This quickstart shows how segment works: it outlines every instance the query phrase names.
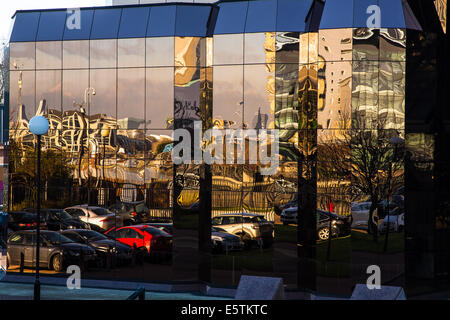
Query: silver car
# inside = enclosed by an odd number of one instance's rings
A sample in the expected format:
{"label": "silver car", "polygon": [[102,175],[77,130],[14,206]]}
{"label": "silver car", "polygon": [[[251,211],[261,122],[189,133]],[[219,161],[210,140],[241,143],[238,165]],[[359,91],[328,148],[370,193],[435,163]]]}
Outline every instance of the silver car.
{"label": "silver car", "polygon": [[96,226],[99,230],[95,231],[101,231],[108,230],[113,227],[119,227],[123,226],[123,221],[122,217],[104,208],[96,206],[79,205],[66,208],[64,210],[68,212],[72,217],[78,217],[82,221],[88,223],[92,226]]}

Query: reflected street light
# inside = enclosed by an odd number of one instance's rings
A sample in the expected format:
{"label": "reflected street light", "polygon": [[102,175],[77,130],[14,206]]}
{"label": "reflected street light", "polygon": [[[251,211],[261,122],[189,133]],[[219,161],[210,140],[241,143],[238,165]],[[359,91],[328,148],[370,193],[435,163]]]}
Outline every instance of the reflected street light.
{"label": "reflected street light", "polygon": [[41,193],[40,172],[41,150],[41,135],[46,134],[49,128],[49,123],[47,119],[43,116],[34,116],[29,123],[29,130],[37,136],[37,197],[37,212],[36,235],[36,258],[35,262],[36,268],[36,276],[34,286],[34,300],[40,300],[40,283],[39,279],[40,245],[40,197]]}

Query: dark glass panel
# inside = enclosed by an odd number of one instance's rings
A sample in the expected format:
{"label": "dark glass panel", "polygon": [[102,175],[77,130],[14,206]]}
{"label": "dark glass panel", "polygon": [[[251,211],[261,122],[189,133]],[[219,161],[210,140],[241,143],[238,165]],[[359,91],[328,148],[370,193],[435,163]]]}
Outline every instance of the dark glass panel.
{"label": "dark glass panel", "polygon": [[244,38],[244,34],[231,34],[229,35],[215,35],[213,39],[214,42],[213,47],[214,55],[213,53],[214,65],[229,64],[243,64],[243,52]]}
{"label": "dark glass panel", "polygon": [[141,38],[134,38],[132,39],[118,39],[118,67],[145,67],[145,39]]}
{"label": "dark glass panel", "polygon": [[170,67],[168,68],[146,68],[146,128],[163,129],[173,129],[173,124],[174,118],[173,114],[174,106],[174,69]]}
{"label": "dark glass panel", "polygon": [[276,35],[276,39],[275,46],[276,54],[275,58],[277,63],[290,63],[297,64],[299,61],[299,37],[300,37],[299,33],[293,32],[278,32]]}
{"label": "dark glass panel", "polygon": [[79,28],[75,25],[69,29],[67,26],[67,22],[71,22],[76,23],[75,19],[78,19],[78,17],[74,11],[67,12],[67,21],[65,27],[63,40],[85,40],[90,39],[91,29],[94,12],[94,9],[88,9],[80,8],[79,24],[80,23]]}
{"label": "dark glass panel", "polygon": [[278,129],[298,129],[298,88],[299,70],[297,62],[296,64],[276,64],[275,77],[275,108],[274,112],[275,128]]}
{"label": "dark glass panel", "polygon": [[14,26],[11,35],[10,42],[20,42],[35,41],[39,22],[40,12],[17,12],[15,16]]}
{"label": "dark glass panel", "polygon": [[324,60],[328,62],[333,61],[352,61],[352,29],[347,28],[345,29],[333,29],[319,30],[318,37],[319,45],[318,49],[318,53]]}
{"label": "dark glass panel", "polygon": [[[378,0],[358,0],[353,2],[353,24],[347,27],[353,26],[355,28],[364,28],[368,26],[368,23],[374,21],[371,20],[372,10],[368,12],[367,11],[369,7],[374,5],[376,6],[380,5]],[[381,17],[381,25],[384,25],[384,16],[385,14],[380,7]]]}
{"label": "dark glass panel", "polygon": [[175,26],[176,6],[156,6],[151,8],[147,29],[146,37],[171,36],[175,36]]}
{"label": "dark glass panel", "polygon": [[151,67],[156,66],[174,66],[174,37],[156,37],[154,38],[146,38],[146,65]]}
{"label": "dark glass panel", "polygon": [[10,70],[18,70],[35,69],[35,42],[31,42],[27,43],[10,43]]}
{"label": "dark glass panel", "polygon": [[120,20],[119,38],[140,38],[145,37],[147,28],[150,7],[137,7],[133,8],[122,8],[122,16]]}
{"label": "dark glass panel", "polygon": [[320,29],[327,29],[350,28],[353,26],[353,0],[328,0],[325,4],[322,16],[320,25]]}
{"label": "dark glass panel", "polygon": [[378,0],[378,4],[380,8],[381,16],[381,26],[385,28],[406,28],[405,19],[404,17],[402,0]]}
{"label": "dark glass panel", "polygon": [[36,102],[38,106],[41,102],[41,100],[45,100],[46,104],[45,105],[46,111],[52,109],[61,112],[61,74],[61,70],[53,70],[49,71],[36,71]]}
{"label": "dark glass panel", "polygon": [[53,41],[49,42],[36,42],[36,69],[61,69],[62,65],[62,43],[59,41]]}
{"label": "dark glass panel", "polygon": [[109,8],[107,9],[95,9],[94,17],[93,18],[92,29],[90,39],[110,39],[117,38],[122,9]]}
{"label": "dark glass panel", "polygon": [[275,64],[265,64],[261,65],[244,65],[244,127],[250,129],[263,129],[274,128],[275,82],[274,74],[275,70]]}
{"label": "dark glass panel", "polygon": [[117,59],[117,39],[111,39],[109,40],[94,40],[90,41],[90,68],[107,68],[116,67]]}
{"label": "dark glass panel", "polygon": [[379,29],[361,28],[354,28],[353,31],[353,60],[362,60],[377,61],[379,58]]}
{"label": "dark glass panel", "polygon": [[28,122],[35,113],[35,71],[10,71],[10,129],[27,129]]}
{"label": "dark glass panel", "polygon": [[211,8],[208,6],[197,6],[181,5],[177,5],[176,20],[176,24],[175,35],[180,36],[197,36],[199,37],[206,36]]}
{"label": "dark glass panel", "polygon": [[[150,130],[146,130],[145,134],[146,146],[147,150],[146,151],[145,158],[152,160],[164,160],[168,165],[171,160],[171,152],[173,145],[172,130],[159,129],[152,129]],[[170,169],[170,174],[167,172],[168,168],[163,167],[161,173],[155,172],[155,177],[160,177],[166,179],[173,179],[171,168]]]}
{"label": "dark glass panel", "polygon": [[213,82],[214,86],[213,95],[213,118],[214,124],[219,128],[242,128],[244,102],[243,99],[243,65],[238,65],[236,66],[217,66],[213,67]]}
{"label": "dark glass panel", "polygon": [[42,11],[40,16],[39,23],[38,31],[36,41],[43,41],[62,40],[63,36],[63,32],[65,27],[66,21],[66,17],[67,11],[66,10],[62,11]]}
{"label": "dark glass panel", "polygon": [[397,61],[406,61],[406,29],[387,28],[389,29],[380,29],[380,60]]}
{"label": "dark glass panel", "polygon": [[81,40],[79,41],[63,41],[63,69],[80,68],[89,68],[89,40]]}
{"label": "dark glass panel", "polygon": [[120,129],[145,129],[145,68],[134,68],[132,69],[118,69],[118,100],[117,115],[118,119],[117,122]]}
{"label": "dark glass panel", "polygon": [[244,64],[257,63],[275,63],[275,33],[271,32],[266,32],[264,33],[246,33],[244,36],[245,41],[244,46]]}
{"label": "dark glass panel", "polygon": [[174,82],[175,86],[174,99],[174,112],[175,128],[193,128],[193,122],[200,120],[200,69],[191,67],[176,67],[175,70]]}
{"label": "dark glass panel", "polygon": [[245,32],[255,32],[276,31],[276,22],[277,2],[272,0],[255,0],[253,1],[249,1],[246,23],[245,28]]}
{"label": "dark glass panel", "polygon": [[62,90],[63,96],[62,107],[63,111],[79,111],[79,106],[76,105],[83,103],[84,99],[84,94],[89,85],[89,70],[63,70],[63,86]]}
{"label": "dark glass panel", "polygon": [[244,33],[244,30],[248,5],[248,1],[241,1],[237,2],[223,2],[219,4],[220,9],[219,13],[215,27],[214,34],[235,34]]}
{"label": "dark glass panel", "polygon": [[306,31],[306,25],[305,21],[310,9],[313,2],[312,0],[302,1],[278,0],[277,13],[277,23],[276,30],[284,32],[288,31],[301,32]]}
{"label": "dark glass panel", "polygon": [[91,97],[92,101],[90,104],[89,114],[91,119],[102,117],[110,118],[113,122],[116,120],[116,69],[94,69],[90,71],[90,87],[94,89],[96,94]]}

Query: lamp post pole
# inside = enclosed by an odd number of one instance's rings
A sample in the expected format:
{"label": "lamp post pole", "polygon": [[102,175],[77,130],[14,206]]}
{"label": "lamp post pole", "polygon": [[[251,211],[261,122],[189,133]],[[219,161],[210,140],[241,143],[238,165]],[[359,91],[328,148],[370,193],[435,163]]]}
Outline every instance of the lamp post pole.
{"label": "lamp post pole", "polygon": [[36,260],[35,258],[36,273],[34,287],[34,300],[40,300],[40,282],[39,278],[40,264],[40,198],[41,192],[40,173],[41,151],[41,135],[48,133],[49,124],[48,120],[42,116],[34,116],[29,123],[29,130],[37,136],[37,182],[36,180],[37,188],[37,206],[36,204],[37,211],[36,234]]}

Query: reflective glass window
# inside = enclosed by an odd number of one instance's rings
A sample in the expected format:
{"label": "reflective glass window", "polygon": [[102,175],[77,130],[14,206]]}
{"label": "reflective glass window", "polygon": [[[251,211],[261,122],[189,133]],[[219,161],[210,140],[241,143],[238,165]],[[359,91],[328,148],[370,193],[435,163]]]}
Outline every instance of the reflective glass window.
{"label": "reflective glass window", "polygon": [[257,63],[275,63],[275,33],[271,32],[266,32],[264,33],[246,33],[244,36],[245,41],[244,48],[244,64]]}
{"label": "reflective glass window", "polygon": [[78,41],[63,41],[63,69],[76,68],[88,68],[89,64],[89,40],[82,40]]}
{"label": "reflective glass window", "polygon": [[299,39],[300,35],[296,32],[277,32],[276,35],[276,39],[275,46],[276,54],[275,58],[277,63],[293,63],[297,64],[299,61]]}
{"label": "reflective glass window", "polygon": [[134,8],[123,8],[122,12],[122,16],[120,20],[119,38],[130,38],[145,37],[146,33],[150,7],[136,7]]}
{"label": "reflective glass window", "polygon": [[246,24],[245,28],[245,32],[253,32],[276,31],[276,23],[277,1],[269,0],[256,0],[252,1],[249,1]]}
{"label": "reflective glass window", "polygon": [[174,82],[175,87],[174,94],[174,114],[175,128],[186,127],[193,128],[193,121],[200,120],[200,68],[192,67],[175,67]]}
{"label": "reflective glass window", "polygon": [[380,60],[397,61],[406,61],[406,30],[397,28],[381,28],[380,31]]}
{"label": "reflective glass window", "polygon": [[353,0],[327,0],[324,7],[323,11],[320,25],[320,29],[350,28],[353,24]]}
{"label": "reflective glass window", "polygon": [[91,28],[94,13],[94,9],[80,9],[80,11],[68,11],[66,21],[64,33],[64,40],[84,40],[90,38]]}
{"label": "reflective glass window", "polygon": [[403,10],[402,0],[378,0],[378,5],[380,6],[381,18],[381,26],[385,28],[406,28],[404,15]]}
{"label": "reflective glass window", "polygon": [[92,104],[91,102],[89,113],[91,117],[96,116],[102,116],[104,115],[114,121],[116,120],[116,69],[91,69],[90,72],[90,87],[94,89],[96,93],[95,95],[92,95]]}
{"label": "reflective glass window", "polygon": [[146,66],[174,66],[174,37],[156,37],[154,38],[146,38]]}
{"label": "reflective glass window", "polygon": [[118,39],[118,67],[141,67],[145,66],[145,38],[133,38],[131,39]]}
{"label": "reflective glass window", "polygon": [[145,128],[145,83],[145,68],[135,68],[131,69],[118,69],[118,89],[117,93],[118,97],[117,115],[119,128],[124,129],[132,129]]}
{"label": "reflective glass window", "polygon": [[38,106],[41,100],[45,99],[46,103],[46,110],[57,110],[61,111],[61,70],[47,70],[43,71],[36,71],[36,106]]}
{"label": "reflective glass window", "polygon": [[36,41],[43,41],[62,40],[63,36],[64,26],[66,22],[66,15],[67,11],[66,10],[62,11],[42,11],[40,16],[37,37]]}
{"label": "reflective glass window", "polygon": [[21,43],[10,43],[10,70],[19,69],[17,70],[34,69],[35,67],[35,42],[26,42]]}
{"label": "reflective glass window", "polygon": [[248,4],[248,1],[240,1],[238,2],[223,2],[219,4],[220,8],[215,27],[214,34],[233,34],[244,33],[245,24]]}
{"label": "reflective glass window", "polygon": [[146,68],[146,118],[147,128],[156,129],[165,129],[172,128],[173,124],[174,82],[174,68]]}
{"label": "reflective glass window", "polygon": [[366,60],[375,61],[379,60],[379,29],[365,28],[354,28],[353,31],[353,48],[352,52],[353,60]]}
{"label": "reflective glass window", "polygon": [[108,39],[117,38],[121,13],[121,9],[109,9],[96,9],[94,15],[93,19],[91,35],[90,39]]}
{"label": "reflective glass window", "polygon": [[242,126],[244,102],[243,99],[243,65],[238,65],[236,66],[217,66],[213,68],[213,81],[214,85],[213,96],[213,120],[215,125],[219,128],[241,128]]}
{"label": "reflective glass window", "polygon": [[[22,119],[30,120],[35,114],[35,71],[10,71],[10,121],[18,121]],[[11,130],[15,127],[10,127]]]}
{"label": "reflective glass window", "polygon": [[58,41],[52,41],[50,42],[36,42],[36,69],[61,69],[62,65],[61,57],[62,55],[62,42]]}
{"label": "reflective glass window", "polygon": [[85,90],[89,85],[89,70],[63,70],[62,95],[63,102],[62,100],[63,111],[75,110],[79,110],[79,106],[74,105],[83,103]]}
{"label": "reflective glass window", "polygon": [[203,54],[203,59],[205,55],[205,50],[202,50],[202,44],[204,48],[205,42],[198,37],[175,37],[175,58],[174,62],[175,66],[191,66],[193,67],[203,65],[205,65],[201,63],[202,59],[202,52]]}
{"label": "reflective glass window", "polygon": [[148,22],[147,31],[147,37],[164,36],[171,36],[175,35],[175,24],[176,6],[155,6],[150,10],[150,14]]}
{"label": "reflective glass window", "polygon": [[90,40],[90,67],[95,68],[116,67],[117,39],[110,39],[106,40]]}
{"label": "reflective glass window", "polygon": [[214,65],[229,64],[243,64],[243,58],[244,34],[232,34],[228,35],[214,35],[213,53]]}
{"label": "reflective glass window", "polygon": [[[318,37],[318,52],[321,57],[326,61],[343,61],[341,60],[350,61],[352,58],[352,28],[345,28],[343,29],[329,29],[319,30]],[[301,62],[307,62],[306,60]]]}
{"label": "reflective glass window", "polygon": [[277,15],[277,23],[276,30],[281,31],[293,31],[300,32],[305,31],[306,26],[305,19],[310,9],[313,2],[312,0],[300,1],[282,0],[278,0]]}
{"label": "reflective glass window", "polygon": [[197,6],[177,5],[176,20],[176,25],[175,34],[178,36],[205,36],[207,32],[208,25],[208,21],[211,9],[209,6]]}
{"label": "reflective glass window", "polygon": [[14,25],[11,36],[10,42],[35,41],[37,32],[39,19],[40,15],[40,12],[17,12],[15,18]]}

